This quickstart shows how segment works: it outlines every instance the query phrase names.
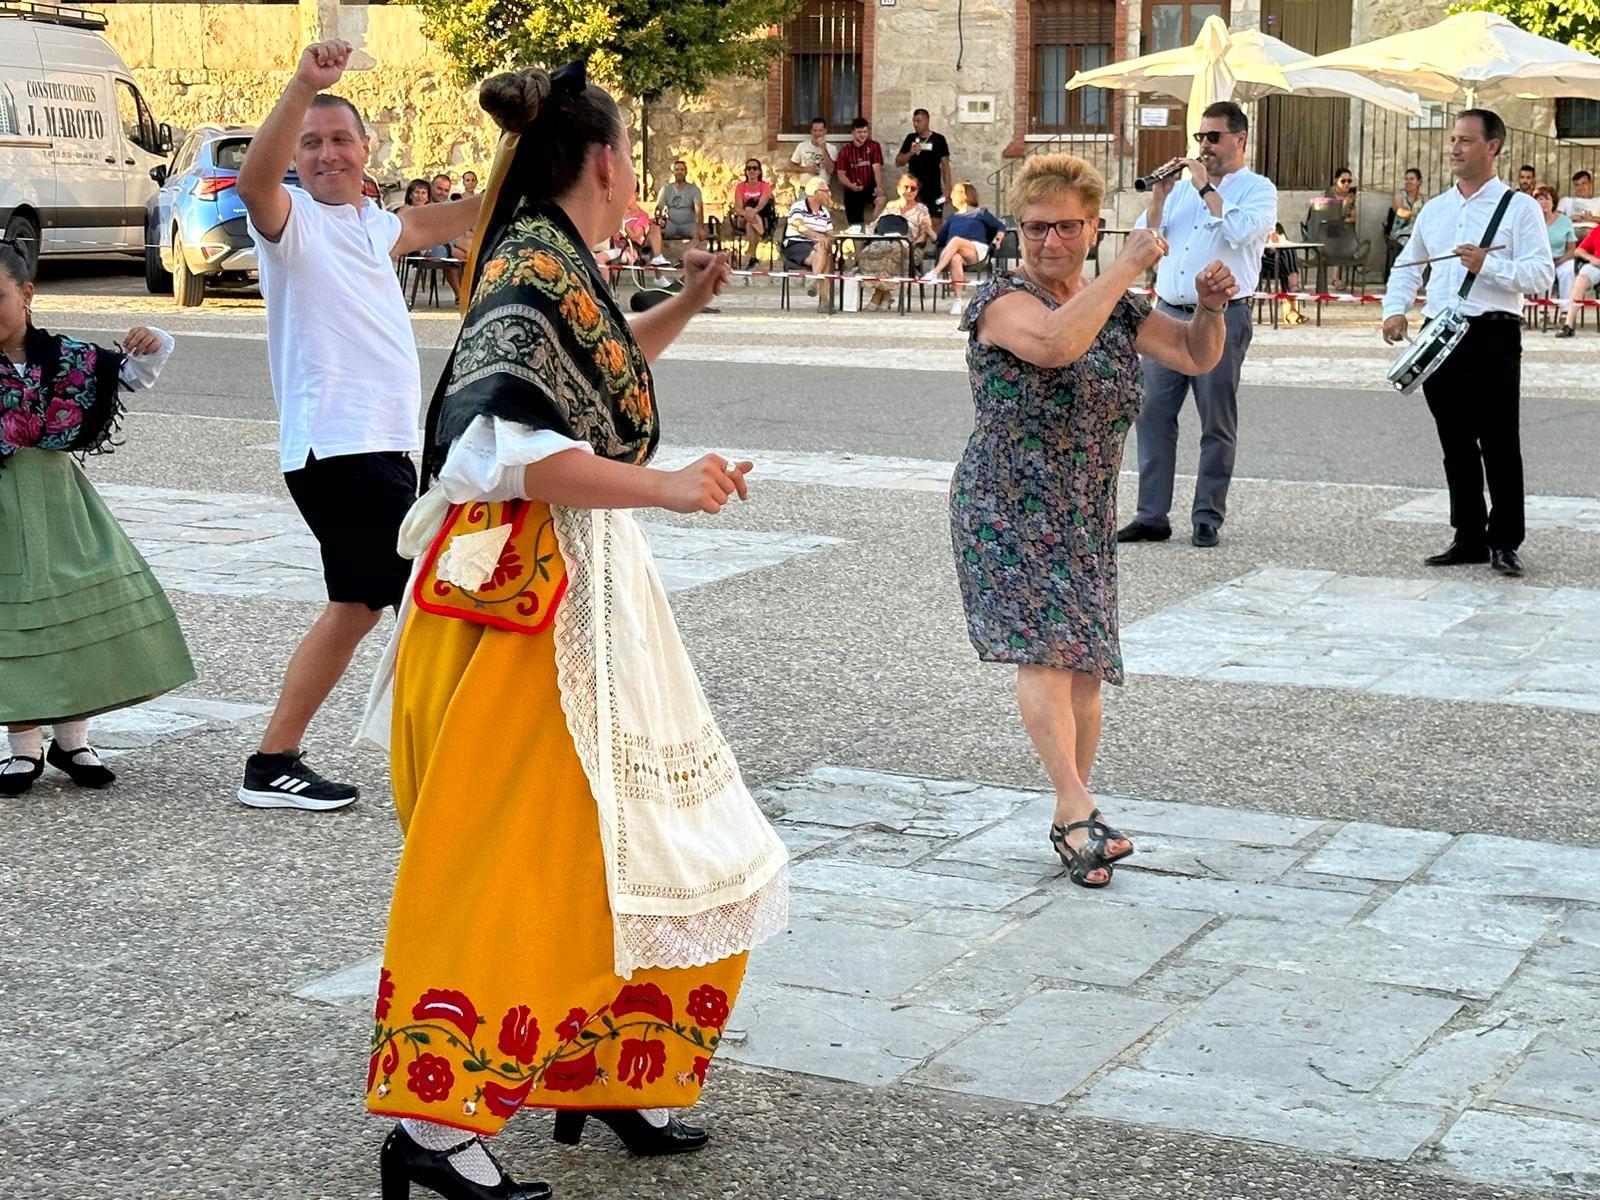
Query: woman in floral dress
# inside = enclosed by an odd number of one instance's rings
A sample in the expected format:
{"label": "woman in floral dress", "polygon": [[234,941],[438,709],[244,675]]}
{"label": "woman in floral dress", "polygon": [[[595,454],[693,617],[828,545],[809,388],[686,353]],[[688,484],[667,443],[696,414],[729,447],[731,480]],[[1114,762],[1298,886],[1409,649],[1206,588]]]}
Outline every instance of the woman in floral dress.
{"label": "woman in floral dress", "polygon": [[977,423],[951,484],[952,540],[969,632],[982,660],[1017,665],[1017,691],[1024,723],[1058,794],[1050,839],[1074,883],[1089,888],[1110,884],[1113,863],[1133,852],[1132,843],[1103,820],[1087,787],[1100,732],[1102,682],[1123,683],[1116,594],[1116,490],[1125,439],[1142,402],[1141,353],[1188,374],[1203,374],[1219,361],[1224,341],[1223,312],[1236,287],[1228,270],[1215,262],[1198,276],[1199,307],[1193,322],[1176,321],[1126,293],[1167,251],[1160,235],[1139,229],[1129,236],[1120,255],[1091,282],[1082,273],[1087,251],[1095,245],[1105,183],[1093,166],[1068,154],[1030,157],[1011,189],[1021,235],[1022,265],[985,283],[963,316]]}
{"label": "woman in floral dress", "polygon": [[398,1118],[379,1160],[386,1199],[418,1183],[445,1197],[539,1200],[549,1187],[511,1179],[481,1143],[522,1107],[556,1110],[556,1139],[576,1143],[589,1117],[607,1125],[637,1154],[670,1154],[703,1147],[708,1134],[671,1114],[696,1102],[743,978],[748,949],[786,925],[786,852],[747,791],[684,651],[632,507],[712,513],[747,493],[748,464],[711,454],[676,472],[649,467],[660,434],[650,364],[730,278],[725,259],[691,251],[681,293],[629,323],[617,307],[589,250],[618,228],[636,185],[625,128],[617,105],[576,66],[498,76],[485,83],[480,100],[506,130],[486,194],[463,328],[428,414],[423,477],[438,480],[408,515],[401,546],[419,561],[364,731],[388,742],[397,811],[405,831],[366,1067],[369,1110]]}

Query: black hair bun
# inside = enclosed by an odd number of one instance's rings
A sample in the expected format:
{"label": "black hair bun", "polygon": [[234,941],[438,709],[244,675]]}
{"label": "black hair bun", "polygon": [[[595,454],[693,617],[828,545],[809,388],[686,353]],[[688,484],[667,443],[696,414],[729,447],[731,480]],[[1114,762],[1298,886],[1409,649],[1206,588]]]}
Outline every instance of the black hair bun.
{"label": "black hair bun", "polygon": [[551,92],[550,76],[543,70],[531,68],[519,71],[502,73],[489,78],[480,86],[479,104],[504,132],[519,133],[532,123]]}

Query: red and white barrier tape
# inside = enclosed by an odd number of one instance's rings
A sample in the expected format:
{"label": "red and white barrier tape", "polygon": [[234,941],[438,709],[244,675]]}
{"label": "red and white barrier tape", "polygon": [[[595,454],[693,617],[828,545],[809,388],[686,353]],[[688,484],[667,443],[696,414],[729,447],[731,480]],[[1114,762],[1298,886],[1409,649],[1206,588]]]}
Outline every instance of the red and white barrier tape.
{"label": "red and white barrier tape", "polygon": [[[910,284],[946,285],[953,281],[943,277],[933,280],[918,276],[846,274],[837,272],[820,273],[805,271],[758,269],[735,269],[730,273],[737,278],[816,281],[853,281],[859,284],[891,286]],[[1278,291],[1256,291],[1241,299],[1287,301],[1311,303],[1345,303],[1382,304],[1385,298],[1380,295],[1345,293],[1322,293]],[[682,274],[684,268],[672,264],[654,265],[646,263],[626,264],[609,262],[600,264],[604,269],[618,273],[631,271],[652,275]],[[1524,299],[1524,305],[1540,307],[1564,307],[1566,302],[1541,297]],[[1154,296],[1153,289],[1136,287],[1128,289],[1131,295]],[[1600,307],[1600,300],[1571,301],[1581,307]]]}

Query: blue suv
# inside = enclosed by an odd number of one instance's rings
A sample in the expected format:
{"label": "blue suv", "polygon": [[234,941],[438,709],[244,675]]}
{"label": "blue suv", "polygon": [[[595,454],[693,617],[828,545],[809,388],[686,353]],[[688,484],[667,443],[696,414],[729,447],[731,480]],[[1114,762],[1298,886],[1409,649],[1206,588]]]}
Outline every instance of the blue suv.
{"label": "blue suv", "polygon": [[[160,189],[147,203],[145,265],[147,288],[153,293],[172,292],[179,307],[200,306],[210,284],[235,285],[253,282],[258,268],[256,251],[248,231],[245,207],[236,190],[237,177],[254,132],[254,127],[202,125],[189,132],[168,165],[154,167],[150,173]],[[378,185],[366,176],[363,192],[375,200],[379,195]],[[283,180],[287,184],[299,184],[292,167]]]}
{"label": "blue suv", "polygon": [[200,126],[191,131],[176,151],[170,164],[153,168],[151,174],[160,189],[147,203],[145,264],[147,288],[155,294],[171,290],[179,306],[192,307],[202,304],[208,283],[243,283],[251,279],[257,270],[256,252],[247,229],[245,208],[234,186],[254,129],[247,127]]}

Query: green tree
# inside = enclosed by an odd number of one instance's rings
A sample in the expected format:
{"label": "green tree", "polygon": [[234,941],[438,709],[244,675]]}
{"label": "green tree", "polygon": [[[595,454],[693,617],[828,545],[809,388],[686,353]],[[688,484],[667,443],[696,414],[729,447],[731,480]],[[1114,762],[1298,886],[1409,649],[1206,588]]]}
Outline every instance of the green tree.
{"label": "green tree", "polygon": [[460,82],[475,82],[499,70],[526,65],[554,66],[579,58],[587,59],[591,76],[641,100],[646,168],[648,172],[648,105],[670,89],[692,96],[703,93],[717,77],[759,78],[783,51],[783,40],[768,31],[785,23],[798,12],[802,0],[410,0],[423,11],[423,30],[453,60]]}
{"label": "green tree", "polygon": [[1531,33],[1554,40],[1592,54],[1600,54],[1600,0],[1472,0],[1472,2],[1452,5],[1451,12],[1478,10],[1498,13],[1507,17],[1514,24]]}

